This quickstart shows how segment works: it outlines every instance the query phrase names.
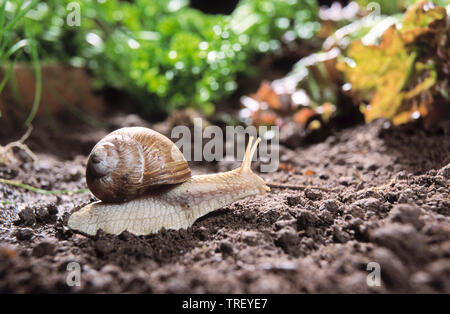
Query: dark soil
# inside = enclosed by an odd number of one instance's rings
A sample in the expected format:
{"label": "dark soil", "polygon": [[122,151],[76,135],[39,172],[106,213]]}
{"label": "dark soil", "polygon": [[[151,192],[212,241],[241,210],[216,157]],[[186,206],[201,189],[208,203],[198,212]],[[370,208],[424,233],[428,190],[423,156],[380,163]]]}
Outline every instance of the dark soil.
{"label": "dark soil", "polygon": [[[333,192],[326,192],[311,188],[304,190],[274,188],[266,195],[243,199],[201,218],[189,230],[171,231],[163,230],[154,235],[137,237],[128,233],[114,236],[99,232],[94,238],[74,233],[64,224],[70,212],[94,199],[90,193],[51,196],[38,194],[10,185],[0,184],[0,292],[99,292],[248,293],[348,292],[375,293],[398,292],[450,292],[450,129],[447,123],[432,131],[425,131],[415,123],[395,128],[383,121],[370,123],[338,132],[321,143],[293,150],[281,147],[281,159],[288,170],[261,175],[267,182],[328,188]],[[0,177],[19,181],[45,189],[71,189],[85,188],[84,175],[86,157],[93,145],[111,129],[126,125],[145,124],[134,115],[107,122],[108,129],[103,131],[76,125],[63,126],[55,135],[36,127],[27,143],[39,158],[34,164],[21,150],[15,150],[18,160],[15,165],[0,165]],[[81,286],[70,287],[66,284],[67,266],[71,261],[81,264]],[[370,262],[380,263],[381,271],[381,286],[369,286],[367,266]],[[223,162],[205,167],[193,165],[193,173],[224,171],[236,165]],[[21,136],[1,128],[0,137],[2,145]]]}

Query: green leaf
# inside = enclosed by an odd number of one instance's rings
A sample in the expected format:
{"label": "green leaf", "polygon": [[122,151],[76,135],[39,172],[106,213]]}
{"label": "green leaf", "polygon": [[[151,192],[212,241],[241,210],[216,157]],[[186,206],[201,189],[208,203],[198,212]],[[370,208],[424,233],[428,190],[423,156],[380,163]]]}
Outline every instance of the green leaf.
{"label": "green leaf", "polygon": [[39,59],[37,47],[37,42],[33,41],[31,45],[31,52],[33,68],[35,76],[36,81],[35,94],[31,111],[24,124],[28,127],[30,125],[34,118],[37,112],[41,98],[42,88],[42,79]]}

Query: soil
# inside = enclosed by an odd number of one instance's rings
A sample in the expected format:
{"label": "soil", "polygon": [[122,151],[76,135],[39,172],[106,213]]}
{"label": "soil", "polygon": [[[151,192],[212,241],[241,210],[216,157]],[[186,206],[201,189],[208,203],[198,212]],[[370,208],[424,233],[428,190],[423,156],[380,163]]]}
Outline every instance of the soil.
{"label": "soil", "polygon": [[[164,230],[150,236],[135,236],[126,232],[118,236],[108,235],[100,231],[96,236],[90,237],[73,232],[65,226],[69,213],[95,199],[89,192],[60,195],[42,195],[10,185],[0,184],[0,292],[124,292],[181,293],[312,293],[320,292],[363,293],[413,292],[450,293],[450,126],[446,123],[430,131],[422,129],[417,123],[394,127],[385,121],[380,120],[364,125],[359,125],[339,131],[322,142],[293,150],[281,146],[282,170],[261,175],[267,182],[294,185],[308,185],[307,189],[274,188],[266,195],[243,199],[201,218],[188,230]],[[19,181],[44,189],[85,189],[84,170],[87,155],[94,144],[110,130],[121,126],[146,123],[135,116],[120,116],[107,121],[106,128],[100,129],[74,124],[61,125],[57,134],[37,126],[26,143],[38,158],[34,163],[23,151],[15,148],[15,164],[0,164],[0,177]],[[81,267],[81,285],[69,287],[66,282],[68,264],[76,261]],[[207,166],[192,164],[193,173],[222,171],[234,167],[234,163],[221,162]],[[380,264],[381,286],[369,286],[367,282],[371,262]],[[20,134],[2,126],[0,133],[1,145],[20,138]],[[312,187],[323,187],[331,192],[319,190]]]}

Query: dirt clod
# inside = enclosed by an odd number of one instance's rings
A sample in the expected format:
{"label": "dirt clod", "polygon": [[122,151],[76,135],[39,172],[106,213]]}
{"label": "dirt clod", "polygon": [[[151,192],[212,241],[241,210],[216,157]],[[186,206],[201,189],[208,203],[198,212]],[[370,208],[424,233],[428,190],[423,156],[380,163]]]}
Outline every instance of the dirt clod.
{"label": "dirt clod", "polygon": [[275,241],[275,245],[276,245],[282,248],[287,254],[291,254],[295,256],[299,255],[298,254],[299,242],[300,244],[299,238],[296,232],[293,228],[289,227],[286,227],[281,230],[277,232],[277,235]]}
{"label": "dirt clod", "polygon": [[56,248],[56,244],[51,242],[45,241],[39,243],[35,246],[34,247],[32,251],[32,255],[39,258],[40,257],[42,257],[46,255],[53,255]]}
{"label": "dirt clod", "polygon": [[307,198],[311,200],[316,201],[322,199],[322,197],[323,197],[321,192],[312,190],[313,189],[305,189],[304,193],[306,198]]}
{"label": "dirt clod", "polygon": [[357,201],[352,204],[355,206],[357,206],[361,208],[364,212],[371,211],[375,213],[382,211],[383,211],[381,203],[378,199],[371,197],[372,198],[362,199]]}
{"label": "dirt clod", "polygon": [[447,165],[443,167],[439,170],[438,175],[443,177],[447,179],[450,179],[450,164],[447,164]]}
{"label": "dirt clod", "polygon": [[322,211],[326,210],[332,213],[335,213],[339,208],[339,206],[336,200],[331,199],[327,199],[329,200],[326,200],[320,205],[319,210]]}
{"label": "dirt clod", "polygon": [[299,204],[303,204],[303,200],[301,196],[288,196],[287,199],[287,204],[292,207],[297,205]]}
{"label": "dirt clod", "polygon": [[48,204],[50,205],[45,205],[35,208],[35,213],[36,221],[39,223],[53,223],[56,221],[57,217],[56,215],[58,212],[57,208],[55,204]]}
{"label": "dirt clod", "polygon": [[114,247],[112,242],[105,239],[100,239],[95,242],[95,247],[97,254],[98,252],[99,257],[102,257],[110,253],[114,250]]}
{"label": "dirt clod", "polygon": [[26,207],[19,212],[19,221],[16,223],[26,226],[32,226],[35,222],[36,224],[36,217],[33,209],[29,207]]}
{"label": "dirt clod", "polygon": [[28,228],[22,228],[18,230],[17,229],[16,236],[17,240],[21,241],[25,241],[29,240],[33,237],[34,233],[33,233],[32,229]]}
{"label": "dirt clod", "polygon": [[302,210],[298,213],[297,218],[297,226],[298,230],[304,230],[309,227],[319,226],[320,224],[320,220],[318,216],[315,213],[303,210]]}
{"label": "dirt clod", "polygon": [[406,204],[399,204],[394,207],[389,214],[390,218],[393,222],[397,222],[405,224],[410,224],[414,226],[418,230],[423,226],[423,222],[419,220],[421,213],[420,208],[412,205]]}
{"label": "dirt clod", "polygon": [[226,240],[223,240],[220,244],[220,250],[223,254],[224,256],[233,255],[233,245],[230,241]]}
{"label": "dirt clod", "polygon": [[376,229],[373,233],[373,238],[376,243],[391,250],[396,253],[398,257],[406,263],[410,263],[412,261],[422,261],[425,254],[425,243],[422,235],[417,233],[413,226],[409,225],[405,225],[395,223]]}

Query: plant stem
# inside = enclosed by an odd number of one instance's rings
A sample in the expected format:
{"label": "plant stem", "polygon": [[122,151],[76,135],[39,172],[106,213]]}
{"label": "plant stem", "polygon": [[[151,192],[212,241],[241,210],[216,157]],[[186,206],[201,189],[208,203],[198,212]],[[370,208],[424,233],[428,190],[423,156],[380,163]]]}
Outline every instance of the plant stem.
{"label": "plant stem", "polygon": [[31,126],[30,125],[34,118],[36,114],[41,100],[42,86],[42,77],[40,65],[37,48],[37,42],[33,39],[31,46],[30,44],[31,49],[31,53],[36,80],[35,95],[33,104],[32,109],[28,117],[25,122],[26,127],[27,126]]}
{"label": "plant stem", "polygon": [[18,181],[14,181],[5,179],[0,179],[0,183],[6,184],[26,189],[33,192],[46,195],[57,195],[73,193],[84,193],[90,191],[87,189],[65,190],[46,190],[38,188],[22,183]]}

